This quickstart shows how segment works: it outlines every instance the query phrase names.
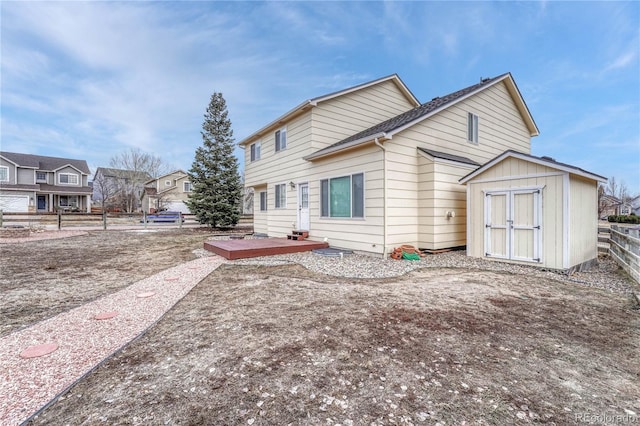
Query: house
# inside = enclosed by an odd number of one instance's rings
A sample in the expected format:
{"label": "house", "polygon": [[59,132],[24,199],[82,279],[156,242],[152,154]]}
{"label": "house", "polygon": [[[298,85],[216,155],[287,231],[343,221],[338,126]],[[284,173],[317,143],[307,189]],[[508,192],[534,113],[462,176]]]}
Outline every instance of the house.
{"label": "house", "polygon": [[192,190],[191,182],[187,173],[182,170],[177,170],[146,182],[142,199],[142,208],[145,213],[152,213],[163,210],[178,211],[187,214],[191,213],[190,212],[185,202],[188,198]]}
{"label": "house", "polygon": [[630,202],[631,212],[636,215],[640,216],[640,195],[638,195],[630,200]]}
{"label": "house", "polygon": [[7,212],[53,212],[59,210],[68,210],[90,212],[92,189],[89,185],[88,178],[90,171],[85,160],[72,159],[26,154],[6,152],[0,152],[0,209]]}
{"label": "house", "polygon": [[588,269],[597,259],[598,247],[598,184],[606,182],[606,178],[567,164],[558,162],[549,157],[538,157],[508,150],[462,178],[460,182],[467,185],[467,256],[538,265],[550,269],[569,271]]}
{"label": "house", "polygon": [[327,239],[332,246],[387,255],[396,246],[407,243],[430,251],[466,245],[466,188],[458,180],[508,149],[530,154],[531,138],[538,135],[539,131],[511,74],[507,73],[496,77],[483,79],[478,83],[421,104],[398,76],[392,75],[304,102],[239,142],[245,150],[245,185],[255,190],[254,231],[282,238],[294,229],[309,230],[309,239],[321,241]]}
{"label": "house", "polygon": [[608,216],[613,215],[619,215],[623,204],[620,199],[611,195],[605,194],[601,194],[599,201],[599,209],[600,213],[599,215],[600,219],[606,220]]}
{"label": "house", "polygon": [[94,176],[93,183],[93,202],[99,204],[103,209],[112,210],[120,210],[128,212],[139,211],[141,207],[141,199],[144,189],[144,184],[152,178],[149,173],[142,171],[127,170],[111,168],[98,167]]}

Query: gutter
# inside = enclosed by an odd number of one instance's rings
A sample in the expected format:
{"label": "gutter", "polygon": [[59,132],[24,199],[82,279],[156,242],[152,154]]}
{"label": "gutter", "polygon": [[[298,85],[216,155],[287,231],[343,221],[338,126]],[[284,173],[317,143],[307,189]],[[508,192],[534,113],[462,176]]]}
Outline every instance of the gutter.
{"label": "gutter", "polygon": [[386,148],[379,142],[379,138],[375,136],[374,143],[382,150],[383,158],[383,258],[386,258],[387,254],[387,182],[386,178],[387,172],[387,167]]}

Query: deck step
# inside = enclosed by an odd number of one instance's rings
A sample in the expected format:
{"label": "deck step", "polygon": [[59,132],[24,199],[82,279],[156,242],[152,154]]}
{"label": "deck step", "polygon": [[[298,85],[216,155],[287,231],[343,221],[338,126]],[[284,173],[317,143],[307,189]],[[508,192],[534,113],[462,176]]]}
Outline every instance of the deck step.
{"label": "deck step", "polygon": [[287,235],[287,239],[301,241],[307,238],[309,234],[308,231],[294,230],[291,235]]}

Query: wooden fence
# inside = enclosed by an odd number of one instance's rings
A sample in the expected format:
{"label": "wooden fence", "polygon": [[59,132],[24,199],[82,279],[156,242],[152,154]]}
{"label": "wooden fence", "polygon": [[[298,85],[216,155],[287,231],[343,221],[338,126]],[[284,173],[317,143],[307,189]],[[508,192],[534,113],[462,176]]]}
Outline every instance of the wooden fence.
{"label": "wooden fence", "polygon": [[640,230],[636,227],[633,228],[616,225],[611,225],[610,246],[610,254],[616,261],[636,282],[640,283]]}
{"label": "wooden fence", "polygon": [[[195,216],[191,214],[183,214],[183,221],[155,223],[147,220],[145,213],[81,213],[69,212],[47,213],[9,213],[0,211],[0,227],[18,227],[60,229],[78,227],[100,227],[104,229],[115,226],[133,226],[140,227],[170,225],[185,226],[191,227],[200,225]],[[253,215],[242,215],[237,227],[252,228],[253,224]]]}

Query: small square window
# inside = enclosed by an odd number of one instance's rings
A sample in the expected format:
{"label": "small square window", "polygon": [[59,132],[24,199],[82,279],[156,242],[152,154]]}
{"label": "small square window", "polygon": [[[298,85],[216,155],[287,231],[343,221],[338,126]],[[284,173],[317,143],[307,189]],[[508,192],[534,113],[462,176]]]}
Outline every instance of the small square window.
{"label": "small square window", "polygon": [[286,206],[286,184],[279,184],[275,186],[275,208],[285,208]]}
{"label": "small square window", "polygon": [[265,191],[263,191],[259,193],[260,195],[260,211],[267,211],[267,192]]}
{"label": "small square window", "polygon": [[47,180],[47,176],[46,172],[38,172],[40,171],[36,172],[36,180],[39,182],[46,182]]}
{"label": "small square window", "polygon": [[252,162],[260,159],[261,155],[261,145],[260,141],[250,145],[250,159]]}
{"label": "small square window", "polygon": [[167,187],[171,186],[171,182],[172,181],[168,180],[166,181],[165,182],[165,187]]}
{"label": "small square window", "polygon": [[472,113],[468,113],[468,141],[477,145],[478,141],[478,116]]}
{"label": "small square window", "polygon": [[287,133],[286,128],[283,128],[275,132],[275,151],[277,152],[285,149],[287,145]]}

